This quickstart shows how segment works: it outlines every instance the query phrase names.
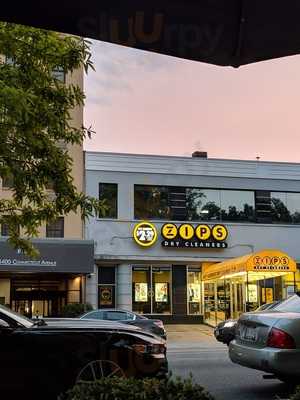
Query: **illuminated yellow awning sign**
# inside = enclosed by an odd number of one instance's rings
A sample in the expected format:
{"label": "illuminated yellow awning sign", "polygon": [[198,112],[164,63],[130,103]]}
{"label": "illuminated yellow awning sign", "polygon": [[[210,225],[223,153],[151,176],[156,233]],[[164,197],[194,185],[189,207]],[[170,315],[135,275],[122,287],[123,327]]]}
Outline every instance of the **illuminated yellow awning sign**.
{"label": "illuminated yellow awning sign", "polygon": [[278,250],[268,249],[251,254],[249,254],[236,258],[235,258],[211,265],[204,265],[202,269],[202,279],[205,280],[221,279],[232,276],[248,272],[273,272],[288,273],[297,271],[297,266],[295,261],[288,255]]}

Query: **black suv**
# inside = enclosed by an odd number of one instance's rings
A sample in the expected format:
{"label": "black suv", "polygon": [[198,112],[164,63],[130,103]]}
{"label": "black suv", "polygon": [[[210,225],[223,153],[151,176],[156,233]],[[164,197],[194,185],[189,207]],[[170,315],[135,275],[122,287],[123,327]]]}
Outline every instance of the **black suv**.
{"label": "black suv", "polygon": [[168,370],[165,341],[152,334],[144,332],[135,327],[108,321],[97,321],[72,319],[38,320],[34,322],[0,305],[0,389],[1,397],[13,399],[56,399],[58,395],[74,385],[79,380],[92,380],[105,376],[144,377],[165,376]]}

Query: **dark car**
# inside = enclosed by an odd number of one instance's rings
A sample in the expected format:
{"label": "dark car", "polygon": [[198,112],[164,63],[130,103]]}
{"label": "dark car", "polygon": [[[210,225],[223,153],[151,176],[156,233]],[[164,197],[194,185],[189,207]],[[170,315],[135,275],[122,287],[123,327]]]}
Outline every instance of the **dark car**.
{"label": "dark car", "polygon": [[100,309],[91,311],[81,316],[80,319],[94,319],[101,320],[116,321],[139,327],[144,330],[152,333],[166,339],[166,332],[162,321],[157,319],[150,319],[146,317],[129,311],[116,309]]}
{"label": "dark car", "polygon": [[[228,320],[220,322],[214,330],[214,335],[217,340],[225,344],[229,345],[230,342],[235,338],[237,322],[239,320],[235,319],[228,319]],[[282,301],[275,301],[273,302],[264,304],[255,310],[255,312],[257,312],[274,308]]]}
{"label": "dark car", "polygon": [[38,320],[34,322],[0,305],[0,388],[1,398],[14,399],[56,399],[59,393],[64,392],[80,380],[94,380],[103,376],[148,377],[164,377],[168,369],[166,354],[166,342],[162,339],[133,326],[128,326],[114,322],[71,319]]}

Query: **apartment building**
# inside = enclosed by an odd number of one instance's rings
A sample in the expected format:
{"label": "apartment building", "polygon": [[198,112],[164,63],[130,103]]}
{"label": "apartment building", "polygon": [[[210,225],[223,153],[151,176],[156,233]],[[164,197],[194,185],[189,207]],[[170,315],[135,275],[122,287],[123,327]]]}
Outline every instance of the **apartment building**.
{"label": "apartment building", "polygon": [[[40,228],[39,235],[34,242],[40,253],[40,259],[32,260],[22,254],[18,249],[13,249],[7,242],[8,230],[4,223],[1,227],[0,250],[0,304],[7,304],[14,310],[30,317],[35,316],[59,316],[64,305],[71,303],[85,302],[85,278],[87,274],[93,271],[93,254],[94,250],[93,241],[84,241],[83,223],[79,214],[72,213],[66,216],[60,217],[56,222]],[[68,146],[68,150],[73,160],[73,172],[74,182],[79,191],[83,191],[83,173],[84,169],[83,150],[81,145]],[[61,71],[57,71],[58,77],[67,84],[73,83],[83,87],[83,69],[79,69],[71,75],[66,75]],[[0,186],[0,197],[9,199],[12,195],[11,185],[10,181],[2,180]],[[80,127],[83,125],[83,107],[78,107],[72,111],[73,125]]]}

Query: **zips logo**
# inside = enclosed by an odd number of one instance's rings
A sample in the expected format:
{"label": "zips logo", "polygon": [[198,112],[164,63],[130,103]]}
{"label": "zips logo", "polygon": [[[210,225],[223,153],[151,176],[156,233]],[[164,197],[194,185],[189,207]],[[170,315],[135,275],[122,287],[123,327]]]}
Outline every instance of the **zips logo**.
{"label": "zips logo", "polygon": [[149,247],[153,245],[156,242],[157,238],[157,231],[154,225],[149,222],[145,221],[138,224],[134,227],[133,236],[134,239],[137,244],[143,247]]}

